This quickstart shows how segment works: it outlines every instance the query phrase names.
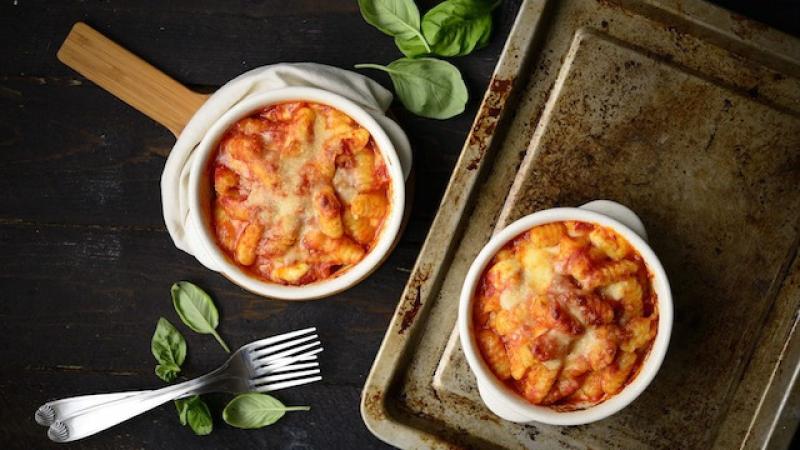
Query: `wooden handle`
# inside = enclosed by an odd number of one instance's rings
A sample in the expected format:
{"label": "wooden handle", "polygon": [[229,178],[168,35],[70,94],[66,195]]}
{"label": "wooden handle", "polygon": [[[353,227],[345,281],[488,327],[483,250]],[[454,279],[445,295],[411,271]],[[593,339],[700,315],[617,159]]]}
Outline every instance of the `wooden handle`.
{"label": "wooden handle", "polygon": [[84,23],[78,22],[73,27],[57,54],[59,60],[133,107],[167,128],[177,137],[198,108],[204,103],[208,96],[194,92],[104,36]]}

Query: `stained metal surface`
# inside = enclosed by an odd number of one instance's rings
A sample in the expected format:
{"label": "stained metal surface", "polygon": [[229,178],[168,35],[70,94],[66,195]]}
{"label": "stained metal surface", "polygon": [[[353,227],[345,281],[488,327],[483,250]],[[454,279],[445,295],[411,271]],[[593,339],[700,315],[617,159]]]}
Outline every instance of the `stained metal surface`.
{"label": "stained metal surface", "polygon": [[[365,386],[361,412],[367,424],[378,437],[399,447],[552,448],[760,448],[787,444],[797,412],[791,401],[800,362],[800,259],[797,254],[800,227],[800,41],[699,1],[530,0],[524,3],[427,240]],[[552,206],[574,206],[602,197],[628,205],[641,216],[673,285],[676,317],[671,346],[659,376],[636,402],[612,418],[576,428],[512,424],[496,417],[483,406],[454,331],[459,291],[469,264],[494,230],[521,216]]]}

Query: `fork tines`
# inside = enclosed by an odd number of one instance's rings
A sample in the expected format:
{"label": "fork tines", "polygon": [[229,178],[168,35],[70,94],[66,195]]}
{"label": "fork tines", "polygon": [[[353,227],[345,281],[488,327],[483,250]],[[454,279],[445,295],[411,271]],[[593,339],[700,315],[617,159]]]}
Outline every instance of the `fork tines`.
{"label": "fork tines", "polygon": [[269,384],[258,385],[253,389],[258,392],[269,392],[310,383],[323,380],[321,376],[313,376],[310,377],[292,380],[273,383]]}
{"label": "fork tines", "polygon": [[317,354],[323,350],[317,334],[308,334],[313,333],[317,330],[314,327],[269,338],[247,345],[247,357],[253,369],[253,376],[250,381],[253,390],[261,392],[267,392],[310,383],[321,380]]}
{"label": "fork tines", "polygon": [[313,334],[309,336],[297,337],[298,334],[307,334],[315,331],[314,327],[279,336],[277,337],[284,337],[284,339],[293,337],[297,338],[278,343],[274,343],[279,341],[273,341],[266,345],[262,344],[252,346],[248,344],[247,355],[252,362],[258,361],[259,365],[262,365],[290,356],[300,353],[320,345],[317,334]]}
{"label": "fork tines", "polygon": [[316,332],[316,326],[307,328],[274,336],[249,343],[241,348],[243,349],[250,350],[260,349],[270,345],[296,337],[305,335]]}

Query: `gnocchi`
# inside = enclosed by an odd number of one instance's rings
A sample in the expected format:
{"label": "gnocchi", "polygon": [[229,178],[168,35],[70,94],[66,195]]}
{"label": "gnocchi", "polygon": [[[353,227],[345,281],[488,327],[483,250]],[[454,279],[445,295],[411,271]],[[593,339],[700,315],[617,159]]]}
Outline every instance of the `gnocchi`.
{"label": "gnocchi", "polygon": [[362,260],[375,245],[390,210],[391,184],[384,160],[369,132],[347,115],[329,106],[310,102],[294,101],[269,106],[253,113],[232,125],[223,136],[209,165],[212,203],[209,218],[219,246],[229,259],[252,276],[267,282],[289,285],[302,285],[337,276]]}
{"label": "gnocchi", "polygon": [[655,338],[658,326],[658,310],[650,273],[641,257],[625,239],[612,229],[591,223],[571,221],[549,223],[535,227],[511,240],[489,262],[478,283],[473,303],[473,327],[481,355],[498,378],[531,403],[548,406],[561,411],[578,409],[602,402],[619,392],[635,377]]}

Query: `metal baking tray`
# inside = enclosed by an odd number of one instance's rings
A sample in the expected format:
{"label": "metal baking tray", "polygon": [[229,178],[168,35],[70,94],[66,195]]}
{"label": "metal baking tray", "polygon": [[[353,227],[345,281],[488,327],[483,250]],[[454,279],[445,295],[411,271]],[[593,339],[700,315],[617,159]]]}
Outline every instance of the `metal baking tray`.
{"label": "metal baking tray", "polygon": [[[796,380],[800,366],[800,257],[800,40],[700,1],[527,0],[522,5],[440,207],[366,383],[362,400],[362,415],[369,429],[383,441],[403,448],[780,448],[788,445],[800,415]],[[482,403],[454,331],[460,289],[469,264],[494,231],[520,216],[552,206],[576,206],[593,199],[611,199],[630,206],[644,220],[652,246],[664,264],[673,286],[676,315],[671,345],[660,373],[639,399],[618,414],[597,423],[571,427],[513,424],[491,414]]]}

